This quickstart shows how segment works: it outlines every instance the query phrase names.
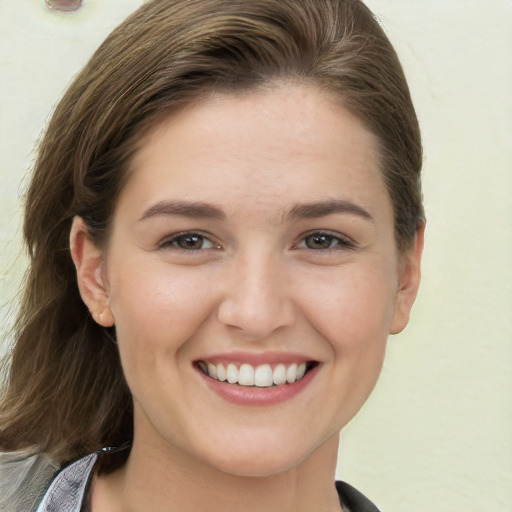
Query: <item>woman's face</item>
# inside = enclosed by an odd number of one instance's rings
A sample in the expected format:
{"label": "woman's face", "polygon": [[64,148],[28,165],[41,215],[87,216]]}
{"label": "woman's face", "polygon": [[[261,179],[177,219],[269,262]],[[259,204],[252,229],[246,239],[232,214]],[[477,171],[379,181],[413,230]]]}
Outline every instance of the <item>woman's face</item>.
{"label": "woman's face", "polygon": [[197,103],[166,119],[151,134],[133,160],[131,177],[121,194],[114,214],[112,234],[101,260],[94,305],[104,303],[107,312],[99,320],[107,325],[113,316],[125,375],[134,398],[135,441],[177,453],[226,472],[241,475],[272,475],[296,466],[332,439],[360,408],[376,382],[383,360],[388,334],[404,328],[417,286],[417,257],[400,258],[395,247],[392,206],[380,173],[375,138],[331,97],[310,86],[286,85],[243,95],[220,95]]}

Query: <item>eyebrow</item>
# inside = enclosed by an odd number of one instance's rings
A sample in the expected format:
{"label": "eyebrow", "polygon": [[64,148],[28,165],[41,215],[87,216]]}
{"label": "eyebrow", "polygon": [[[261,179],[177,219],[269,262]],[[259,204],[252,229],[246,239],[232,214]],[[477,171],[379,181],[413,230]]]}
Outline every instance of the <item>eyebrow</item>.
{"label": "eyebrow", "polygon": [[[285,215],[286,220],[293,220],[319,218],[333,214],[347,214],[354,215],[373,222],[374,220],[370,213],[362,207],[350,201],[339,199],[332,199],[328,200],[308,203],[295,204]],[[216,220],[222,220],[226,218],[225,212],[221,209],[208,203],[200,202],[178,201],[161,201],[144,211],[139,221],[141,221],[158,216],[181,216],[195,219],[208,218]]]}
{"label": "eyebrow", "polygon": [[139,220],[142,221],[157,216],[170,216],[174,215],[197,219],[204,218],[210,218],[220,220],[226,217],[225,213],[219,208],[207,203],[199,202],[177,201],[162,201],[145,210]]}
{"label": "eyebrow", "polygon": [[330,200],[294,205],[286,216],[292,220],[318,218],[333,214],[347,214],[354,215],[373,222],[374,220],[370,213],[361,206],[349,201],[340,199],[332,199]]}

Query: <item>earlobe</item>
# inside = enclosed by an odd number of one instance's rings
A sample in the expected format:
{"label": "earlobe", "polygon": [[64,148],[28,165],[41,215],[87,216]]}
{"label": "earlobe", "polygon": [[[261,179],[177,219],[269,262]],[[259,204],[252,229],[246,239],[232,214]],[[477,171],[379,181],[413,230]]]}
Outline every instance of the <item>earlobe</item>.
{"label": "earlobe", "polygon": [[104,261],[102,251],[97,247],[88,234],[87,226],[82,218],[74,217],[70,233],[70,250],[72,259],[75,265],[77,276],[77,281],[81,297],[96,322],[103,327],[110,327],[114,325],[114,320],[112,312],[109,305],[108,284],[104,275],[103,269]]}
{"label": "earlobe", "polygon": [[421,277],[421,259],[423,250],[425,225],[424,223],[418,227],[413,247],[407,255],[404,255],[404,259],[399,274],[398,290],[396,294],[393,314],[390,326],[390,334],[398,334],[407,326],[411,310],[417,295]]}

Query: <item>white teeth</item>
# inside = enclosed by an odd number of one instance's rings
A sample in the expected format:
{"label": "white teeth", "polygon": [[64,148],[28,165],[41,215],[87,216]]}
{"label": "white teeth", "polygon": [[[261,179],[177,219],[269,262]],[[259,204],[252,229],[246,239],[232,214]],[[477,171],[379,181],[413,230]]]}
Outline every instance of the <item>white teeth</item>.
{"label": "white teeth", "polygon": [[273,385],[278,386],[286,384],[291,384],[302,378],[306,374],[307,364],[304,362],[299,364],[293,363],[288,366],[282,363],[278,364],[272,369],[271,364],[263,364],[256,367],[246,363],[240,365],[240,367],[233,363],[228,364],[226,368],[222,363],[215,364],[208,362],[200,361],[198,364],[202,371],[214,379],[223,382],[227,381],[231,384],[237,384],[243,386],[270,387]]}
{"label": "white teeth", "polygon": [[278,364],[274,370],[273,375],[273,383],[276,385],[281,385],[286,383],[286,368],[284,364]]}
{"label": "white teeth", "polygon": [[255,370],[251,365],[247,364],[242,364],[239,371],[238,383],[243,386],[253,386],[255,383]]}
{"label": "white teeth", "polygon": [[306,370],[306,363],[302,363],[298,366],[297,371],[297,380],[301,379],[305,374]]}
{"label": "white teeth", "polygon": [[290,365],[287,370],[286,373],[286,379],[288,383],[292,383],[296,381],[297,379],[297,366],[294,362],[294,364]]}
{"label": "white teeth", "polygon": [[239,372],[237,368],[234,364],[229,364],[227,368],[227,379],[230,384],[233,384],[238,382],[239,374]]}
{"label": "white teeth", "polygon": [[209,373],[210,377],[215,378],[220,381],[223,382],[227,380],[227,376],[226,371],[223,365],[219,363],[216,367],[216,375],[212,374],[214,373]]}
{"label": "white teeth", "polygon": [[207,368],[209,376],[210,376],[215,379],[217,379],[218,378],[216,366],[211,363],[207,363]]}
{"label": "white teeth", "polygon": [[258,387],[268,387],[272,386],[273,382],[273,374],[271,366],[269,364],[265,364],[257,367],[255,373],[254,384]]}

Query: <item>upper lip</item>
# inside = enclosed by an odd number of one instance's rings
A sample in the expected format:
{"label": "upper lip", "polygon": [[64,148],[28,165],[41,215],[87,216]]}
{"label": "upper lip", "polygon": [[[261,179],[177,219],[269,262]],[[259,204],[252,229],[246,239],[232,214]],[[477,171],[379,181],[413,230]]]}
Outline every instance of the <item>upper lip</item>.
{"label": "upper lip", "polygon": [[197,359],[196,362],[202,361],[214,364],[242,364],[246,363],[255,366],[266,364],[291,364],[295,363],[299,364],[305,362],[316,362],[317,360],[307,355],[289,352],[262,352],[258,353],[252,352],[240,352],[218,353],[204,356]]}

